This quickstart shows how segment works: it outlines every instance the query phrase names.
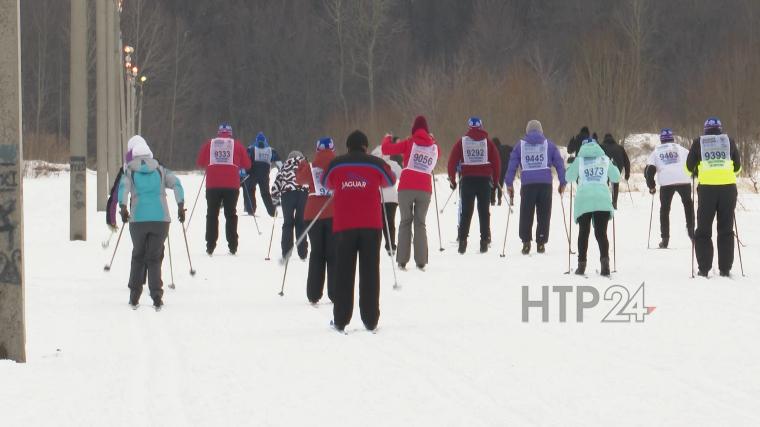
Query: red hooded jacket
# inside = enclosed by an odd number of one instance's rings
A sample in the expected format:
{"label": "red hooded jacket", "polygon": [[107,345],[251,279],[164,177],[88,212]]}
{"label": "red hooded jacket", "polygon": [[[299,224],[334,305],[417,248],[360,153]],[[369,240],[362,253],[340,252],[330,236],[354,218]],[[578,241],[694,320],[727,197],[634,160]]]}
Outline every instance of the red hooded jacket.
{"label": "red hooded jacket", "polygon": [[[487,140],[487,157],[488,163],[480,165],[466,165],[462,164],[462,177],[470,176],[491,177],[495,186],[499,184],[500,163],[500,158],[497,147],[488,137],[488,133],[481,129],[471,128],[466,135],[474,140]],[[457,166],[462,163],[464,158],[461,137],[454,146],[449,157],[448,166],[448,174],[451,182],[456,182],[456,176]]]}
{"label": "red hooded jacket", "polygon": [[[319,168],[326,171],[330,163],[335,157],[334,151],[325,149],[317,152],[311,166],[306,160],[300,163],[296,172],[296,181],[298,185],[309,185],[309,194],[306,205],[304,215],[304,220],[313,220],[319,211],[329,199],[329,195],[316,195],[314,179],[312,172],[312,167]],[[320,219],[327,219],[333,217],[333,204],[331,203],[325,210],[320,217]]]}
{"label": "red hooded jacket", "polygon": [[222,188],[227,189],[236,189],[240,187],[240,180],[239,169],[242,168],[247,170],[251,168],[251,161],[245,148],[238,140],[234,140],[233,165],[210,165],[210,156],[211,140],[207,140],[201,147],[198,154],[196,162],[198,166],[206,169],[206,189]]}
{"label": "red hooded jacket", "polygon": [[415,130],[409,139],[398,141],[395,145],[390,134],[383,139],[382,148],[383,155],[392,155],[403,154],[403,170],[399,179],[398,191],[409,190],[417,190],[432,193],[432,184],[431,175],[426,173],[410,169],[407,169],[412,149],[415,144],[419,146],[428,147],[436,144],[439,158],[440,158],[440,149],[431,135],[424,129],[420,128]]}

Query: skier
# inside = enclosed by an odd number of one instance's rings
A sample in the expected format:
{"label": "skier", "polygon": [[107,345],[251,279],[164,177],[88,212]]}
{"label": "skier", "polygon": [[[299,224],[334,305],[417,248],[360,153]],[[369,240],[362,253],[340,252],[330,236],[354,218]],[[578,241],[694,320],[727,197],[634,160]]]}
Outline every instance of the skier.
{"label": "skier", "polygon": [[[385,225],[383,228],[383,234],[385,242],[385,249],[388,254],[392,256],[396,253],[397,248],[396,239],[396,226],[395,221],[396,215],[396,211],[399,205],[398,189],[396,185],[388,187],[385,187],[381,190],[383,195],[383,207],[382,211],[383,217],[383,224],[387,224],[387,231]],[[398,180],[402,173],[402,168],[400,164],[393,160],[391,156],[382,155],[382,146],[377,146],[372,152],[373,156],[381,158],[390,166],[392,172],[398,183]]]}
{"label": "skier", "polygon": [[368,140],[365,134],[357,130],[349,135],[346,144],[349,152],[332,160],[322,180],[326,187],[334,192],[334,207],[333,230],[336,243],[336,259],[341,260],[336,267],[336,275],[333,314],[333,328],[342,332],[351,319],[354,303],[354,285],[357,257],[359,261],[360,314],[365,327],[372,332],[376,329],[379,317],[379,270],[382,221],[379,187],[394,186],[395,180],[389,167],[383,160],[367,154]]}
{"label": "skier", "polygon": [[[623,146],[618,144],[611,134],[607,133],[604,136],[602,148],[618,169],[619,171],[624,172],[624,179],[628,181],[630,177],[630,160]],[[612,183],[612,201],[614,209],[617,209],[617,205],[619,192],[619,183]]]}
{"label": "skier", "polygon": [[660,134],[661,144],[655,148],[648,159],[644,174],[650,194],[654,195],[657,191],[655,179],[657,173],[660,186],[660,215],[661,241],[658,246],[663,249],[668,247],[670,234],[669,219],[670,208],[674,193],[678,193],[683,204],[686,220],[687,232],[690,239],[694,238],[694,208],[691,193],[691,184],[690,179],[686,172],[686,160],[689,150],[675,143],[672,129],[664,128]]}
{"label": "skier", "polygon": [[583,126],[580,130],[578,134],[570,139],[567,145],[568,163],[572,163],[574,161],[575,157],[580,149],[582,142],[590,137],[590,132],[588,126]]}
{"label": "skier", "polygon": [[[429,131],[425,116],[417,116],[413,123],[410,137],[395,144],[392,143],[392,137],[387,134],[383,141],[382,148],[383,155],[403,154],[403,162],[404,168],[399,179],[399,188],[398,195],[400,214],[400,220],[398,240],[399,249],[396,255],[396,259],[400,268],[405,269],[411,257],[412,236],[414,241],[414,255],[415,263],[418,269],[424,269],[428,262],[428,243],[426,231],[426,218],[432,195],[432,175],[440,153],[439,147]],[[412,234],[412,224],[414,229]]]}
{"label": "skier", "polygon": [[621,173],[594,139],[587,139],[581,146],[576,159],[567,169],[566,176],[568,181],[578,183],[577,195],[575,199],[575,222],[579,224],[578,241],[578,266],[574,274],[584,275],[587,263],[587,255],[588,243],[592,220],[595,237],[599,246],[601,266],[600,275],[605,276],[610,276],[609,243],[607,236],[607,226],[614,212],[608,181],[619,182]]}
{"label": "skier", "polygon": [[[306,160],[301,151],[291,151],[277,176],[271,190],[272,197],[275,205],[281,205],[283,218],[281,245],[283,259],[294,245],[294,236],[300,236],[305,229],[304,216],[309,188],[296,182],[296,173],[301,162]],[[297,248],[297,252],[301,260],[305,260],[308,254],[308,243],[305,238]]]}
{"label": "skier", "polygon": [[686,167],[689,172],[696,176],[699,184],[697,188],[698,195],[697,226],[694,235],[695,251],[698,264],[698,275],[707,278],[713,262],[712,228],[713,220],[717,214],[717,242],[719,274],[725,277],[730,276],[734,255],[734,237],[733,230],[737,197],[736,176],[741,170],[740,153],[735,143],[723,131],[721,122],[718,118],[712,117],[707,119],[704,125],[704,135],[694,140],[687,156]]}
{"label": "skier", "polygon": [[519,165],[521,171],[520,175],[521,179],[519,233],[523,245],[521,254],[528,255],[531,247],[534,214],[537,218],[536,241],[538,253],[545,253],[545,245],[548,241],[552,206],[552,176],[551,169],[552,165],[557,173],[560,184],[558,190],[561,195],[564,191],[566,183],[564,162],[560,153],[555,144],[544,136],[541,123],[537,120],[532,120],[527,123],[525,136],[515,147],[510,158],[508,170],[505,179],[511,206],[514,195],[513,182]]}
{"label": "skier", "polygon": [[226,224],[226,237],[230,253],[234,255],[238,248],[237,218],[236,208],[240,187],[239,168],[250,169],[251,163],[246,151],[239,141],[234,139],[231,125],[223,122],[218,128],[217,137],[206,141],[200,148],[196,162],[198,166],[206,169],[206,193],[207,209],[206,232],[206,254],[213,255],[218,237],[218,218],[220,209],[223,205]]}
{"label": "skier", "polygon": [[118,193],[120,182],[127,164],[133,159],[132,151],[137,140],[131,137],[128,141],[127,151],[124,158],[124,163],[117,174],[112,185],[107,202],[106,211],[106,223],[113,232],[117,229],[116,215],[118,202]]}
{"label": "skier", "polygon": [[273,217],[275,213],[275,209],[269,189],[270,175],[270,170],[273,163],[278,169],[282,167],[278,152],[271,148],[266,137],[263,132],[259,132],[256,137],[247,148],[248,154],[252,164],[251,168],[247,172],[249,178],[244,181],[244,186],[248,196],[244,198],[245,210],[250,215],[254,215],[257,207],[255,196],[257,185],[259,188],[262,200],[269,215]]}
{"label": "skier", "polygon": [[331,192],[322,185],[322,177],[329,164],[335,157],[335,147],[332,138],[326,137],[317,141],[314,161],[310,164],[305,159],[300,162],[296,174],[296,181],[298,185],[304,185],[309,187],[309,193],[304,212],[304,220],[310,223],[316,221],[309,231],[309,239],[311,243],[311,248],[307,281],[307,298],[312,305],[316,305],[323,295],[326,273],[327,279],[327,294],[330,301],[334,301],[335,265],[335,245],[333,233],[333,207],[331,203],[326,206],[318,219],[316,214],[330,201]]}
{"label": "skier", "polygon": [[465,254],[467,245],[467,239],[474,209],[475,199],[477,203],[480,226],[480,253],[486,253],[491,242],[489,202],[493,199],[492,195],[495,191],[495,185],[498,181],[501,168],[499,154],[495,144],[488,138],[488,134],[483,128],[482,120],[477,117],[471,117],[468,122],[469,131],[456,142],[450,154],[448,164],[448,172],[451,190],[455,190],[457,186],[456,179],[457,166],[461,162],[462,177],[460,181],[461,189],[461,217],[458,235],[458,253]]}
{"label": "skier", "polygon": [[[509,162],[510,156],[513,150],[512,146],[506,144],[502,144],[499,138],[495,137],[494,136],[493,141],[496,146],[499,153],[501,169],[498,184],[496,188],[497,205],[501,206],[503,197],[503,192],[504,178],[505,178]],[[493,199],[492,204],[493,206]]]}
{"label": "skier", "polygon": [[129,222],[129,229],[133,245],[129,284],[130,294],[129,303],[133,308],[137,308],[145,280],[146,270],[149,288],[154,308],[158,311],[163,305],[162,297],[163,293],[161,275],[161,266],[164,254],[164,243],[168,234],[170,219],[165,191],[172,188],[178,205],[178,220],[184,223],[185,216],[183,188],[180,181],[173,172],[161,166],[153,157],[152,153],[145,140],[141,136],[137,135],[130,138],[132,160],[127,163],[119,188],[118,197],[122,222]]}

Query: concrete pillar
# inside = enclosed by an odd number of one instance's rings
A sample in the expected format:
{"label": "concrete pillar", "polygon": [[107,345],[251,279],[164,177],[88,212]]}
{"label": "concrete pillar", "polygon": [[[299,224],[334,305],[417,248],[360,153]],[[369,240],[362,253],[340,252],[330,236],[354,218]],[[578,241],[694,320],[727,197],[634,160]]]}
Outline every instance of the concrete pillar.
{"label": "concrete pillar", "polygon": [[123,162],[123,155],[120,151],[120,122],[118,112],[118,65],[117,60],[120,50],[116,36],[117,32],[116,27],[116,21],[115,17],[117,12],[114,0],[102,0],[106,2],[107,16],[106,28],[107,48],[107,91],[108,113],[108,171],[109,181],[113,181],[116,177]]}
{"label": "concrete pillar", "polygon": [[71,25],[70,35],[71,39],[70,58],[70,175],[70,240],[87,240],[86,177],[88,104],[87,91],[87,0],[71,0]]}
{"label": "concrete pillar", "polygon": [[107,29],[107,5],[108,0],[95,0],[96,4],[96,100],[97,140],[97,211],[104,211],[106,207],[110,185],[108,174],[108,128],[107,63],[108,46],[106,33]]}
{"label": "concrete pillar", "polygon": [[20,61],[19,0],[0,0],[0,261],[0,341],[0,359],[10,359],[19,362],[26,362],[25,337],[23,245],[24,238],[23,215],[22,168],[23,160],[22,149]]}

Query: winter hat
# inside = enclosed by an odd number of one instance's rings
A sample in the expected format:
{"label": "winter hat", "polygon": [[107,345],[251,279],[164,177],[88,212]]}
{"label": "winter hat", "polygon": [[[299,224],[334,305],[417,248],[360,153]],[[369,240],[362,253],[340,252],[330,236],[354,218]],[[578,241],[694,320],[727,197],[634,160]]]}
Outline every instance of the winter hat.
{"label": "winter hat", "polygon": [[531,120],[527,123],[526,130],[526,134],[532,132],[537,132],[541,134],[543,134],[542,124],[537,120]]}
{"label": "winter hat", "polygon": [[704,125],[704,129],[705,133],[708,133],[708,131],[717,131],[722,132],[722,124],[720,120],[716,117],[710,117],[705,121]]}
{"label": "winter hat", "polygon": [[256,144],[259,148],[263,148],[267,145],[268,141],[266,137],[263,132],[259,132],[256,137],[255,142],[256,140]]}
{"label": "winter hat", "polygon": [[219,137],[229,138],[233,137],[233,132],[232,127],[228,122],[224,122],[219,125],[217,135]]}
{"label": "winter hat", "polygon": [[137,136],[134,136],[128,140],[128,147],[127,151],[125,155],[125,162],[128,163],[133,159],[133,154],[132,149],[133,151],[135,144],[143,138],[141,138]]}
{"label": "winter hat", "polygon": [[134,135],[128,142],[128,146],[132,144],[132,150],[131,150],[133,158],[141,157],[145,157],[152,158],[153,154],[144,138],[138,135]]}
{"label": "winter hat", "polygon": [[666,143],[673,142],[674,140],[674,135],[672,129],[668,128],[663,128],[660,133],[660,139],[661,143]]}
{"label": "winter hat", "polygon": [[290,160],[288,159],[299,158],[297,157],[303,158],[304,156],[302,153],[302,152],[294,150],[289,153],[287,159]]}
{"label": "winter hat", "polygon": [[481,119],[477,117],[474,116],[469,118],[468,123],[468,127],[471,129],[481,129],[483,128],[483,124]]}
{"label": "winter hat", "polygon": [[326,150],[335,151],[335,148],[333,139],[329,137],[325,137],[320,139],[316,142],[316,151],[318,152]]}
{"label": "winter hat", "polygon": [[593,137],[588,137],[590,138],[587,138],[582,141],[582,145],[584,145],[590,143],[594,143],[598,144],[597,139]]}
{"label": "winter hat", "polygon": [[583,126],[580,131],[579,134],[582,138],[583,139],[585,139],[589,137],[590,133],[589,129],[587,126]]}
{"label": "winter hat", "polygon": [[429,130],[427,122],[425,117],[421,115],[416,117],[413,124],[411,133],[414,134],[417,130],[422,129],[429,134]]}
{"label": "winter hat", "polygon": [[366,152],[369,144],[367,136],[359,130],[356,130],[348,136],[346,141],[346,145],[349,151],[361,151]]}

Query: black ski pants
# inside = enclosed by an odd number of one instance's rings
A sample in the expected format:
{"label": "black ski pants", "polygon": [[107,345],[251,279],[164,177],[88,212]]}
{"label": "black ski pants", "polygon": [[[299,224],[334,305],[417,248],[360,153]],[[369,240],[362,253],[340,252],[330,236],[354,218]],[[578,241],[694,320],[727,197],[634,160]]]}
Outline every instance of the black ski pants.
{"label": "black ski pants", "polygon": [[244,198],[245,210],[250,214],[256,213],[257,205],[255,194],[257,186],[259,186],[261,197],[268,214],[273,218],[275,209],[271,196],[269,185],[270,179],[269,175],[270,169],[269,165],[260,166],[258,162],[252,169],[248,171],[249,177],[244,183],[248,196]]}
{"label": "black ski pants", "polygon": [[219,215],[220,210],[223,206],[226,224],[225,225],[226,238],[230,251],[237,251],[238,245],[238,237],[237,228],[238,218],[236,210],[239,194],[239,188],[232,189],[224,188],[214,188],[206,190],[207,210],[206,233],[205,237],[206,239],[207,250],[213,251],[215,249],[218,237]]}
{"label": "black ski pants", "polygon": [[[383,234],[385,241],[385,248],[387,252],[391,250],[395,251],[397,247],[396,242],[396,214],[398,203],[392,202],[383,203]],[[386,220],[387,222],[388,229],[385,228]],[[390,236],[388,231],[388,230],[390,230]]]}
{"label": "black ski pants", "polygon": [[461,198],[462,212],[461,221],[459,229],[459,240],[467,239],[475,206],[476,199],[477,201],[477,207],[480,225],[480,239],[490,241],[491,237],[490,228],[490,199],[492,183],[490,177],[470,176],[465,176],[460,180],[461,190]]}
{"label": "black ski pants", "polygon": [[[304,216],[308,193],[304,191],[296,191],[287,191],[281,195],[281,203],[283,215],[283,220],[281,246],[283,257],[290,251],[293,246],[295,238],[302,235],[306,227],[304,220]],[[301,259],[306,259],[308,252],[308,244],[307,239],[303,239],[296,251]]]}
{"label": "black ski pants", "polygon": [[169,222],[150,221],[152,222],[133,222],[128,225],[133,245],[130,273],[128,285],[130,289],[130,302],[138,302],[145,282],[146,270],[150,295],[154,302],[161,302],[163,293],[161,274],[161,267],[164,255],[164,242],[167,238],[169,227]]}
{"label": "black ski pants", "polygon": [[717,217],[717,242],[719,270],[728,272],[732,268],[734,257],[734,217],[738,194],[736,184],[728,185],[699,185],[698,190],[699,200],[697,214],[697,227],[695,231],[695,249],[698,266],[700,271],[709,271],[713,264],[713,255],[712,228],[713,220]]}
{"label": "black ski pants", "polygon": [[546,244],[548,240],[551,216],[552,202],[552,184],[529,184],[521,186],[520,215],[519,236],[522,242],[528,242],[532,241],[532,234],[534,215],[537,219],[536,238],[536,244]]}
{"label": "black ski pants", "polygon": [[323,295],[325,280],[325,275],[327,279],[327,294],[330,301],[334,301],[335,264],[336,258],[335,240],[332,231],[332,218],[327,218],[323,219],[318,219],[310,229],[308,234],[311,245],[307,283],[307,297],[310,302],[315,303],[319,301]]}
{"label": "black ski pants", "polygon": [[694,236],[694,210],[693,201],[691,195],[691,184],[677,184],[675,185],[662,186],[660,189],[660,214],[661,236],[664,240],[668,240],[670,236],[670,225],[669,216],[673,197],[675,193],[678,193],[682,202],[686,219],[687,231],[690,238]]}
{"label": "black ski pants", "polygon": [[379,306],[379,291],[380,275],[379,271],[381,236],[381,229],[352,229],[335,233],[336,256],[340,261],[336,268],[335,294],[333,312],[335,325],[340,329],[345,327],[351,321],[354,304],[354,283],[356,270],[357,258],[359,263],[359,290],[360,296],[359,303],[361,319],[367,329],[374,329],[377,325],[380,313]]}
{"label": "black ski pants", "polygon": [[588,245],[592,221],[593,220],[594,233],[599,247],[600,259],[609,258],[609,243],[607,235],[607,229],[611,216],[609,212],[605,211],[596,211],[583,214],[578,219],[579,230],[578,239],[578,262],[587,262],[587,255]]}
{"label": "black ski pants", "polygon": [[611,184],[612,196],[612,201],[613,207],[616,211],[617,209],[618,204],[619,188],[619,183],[613,183]]}

